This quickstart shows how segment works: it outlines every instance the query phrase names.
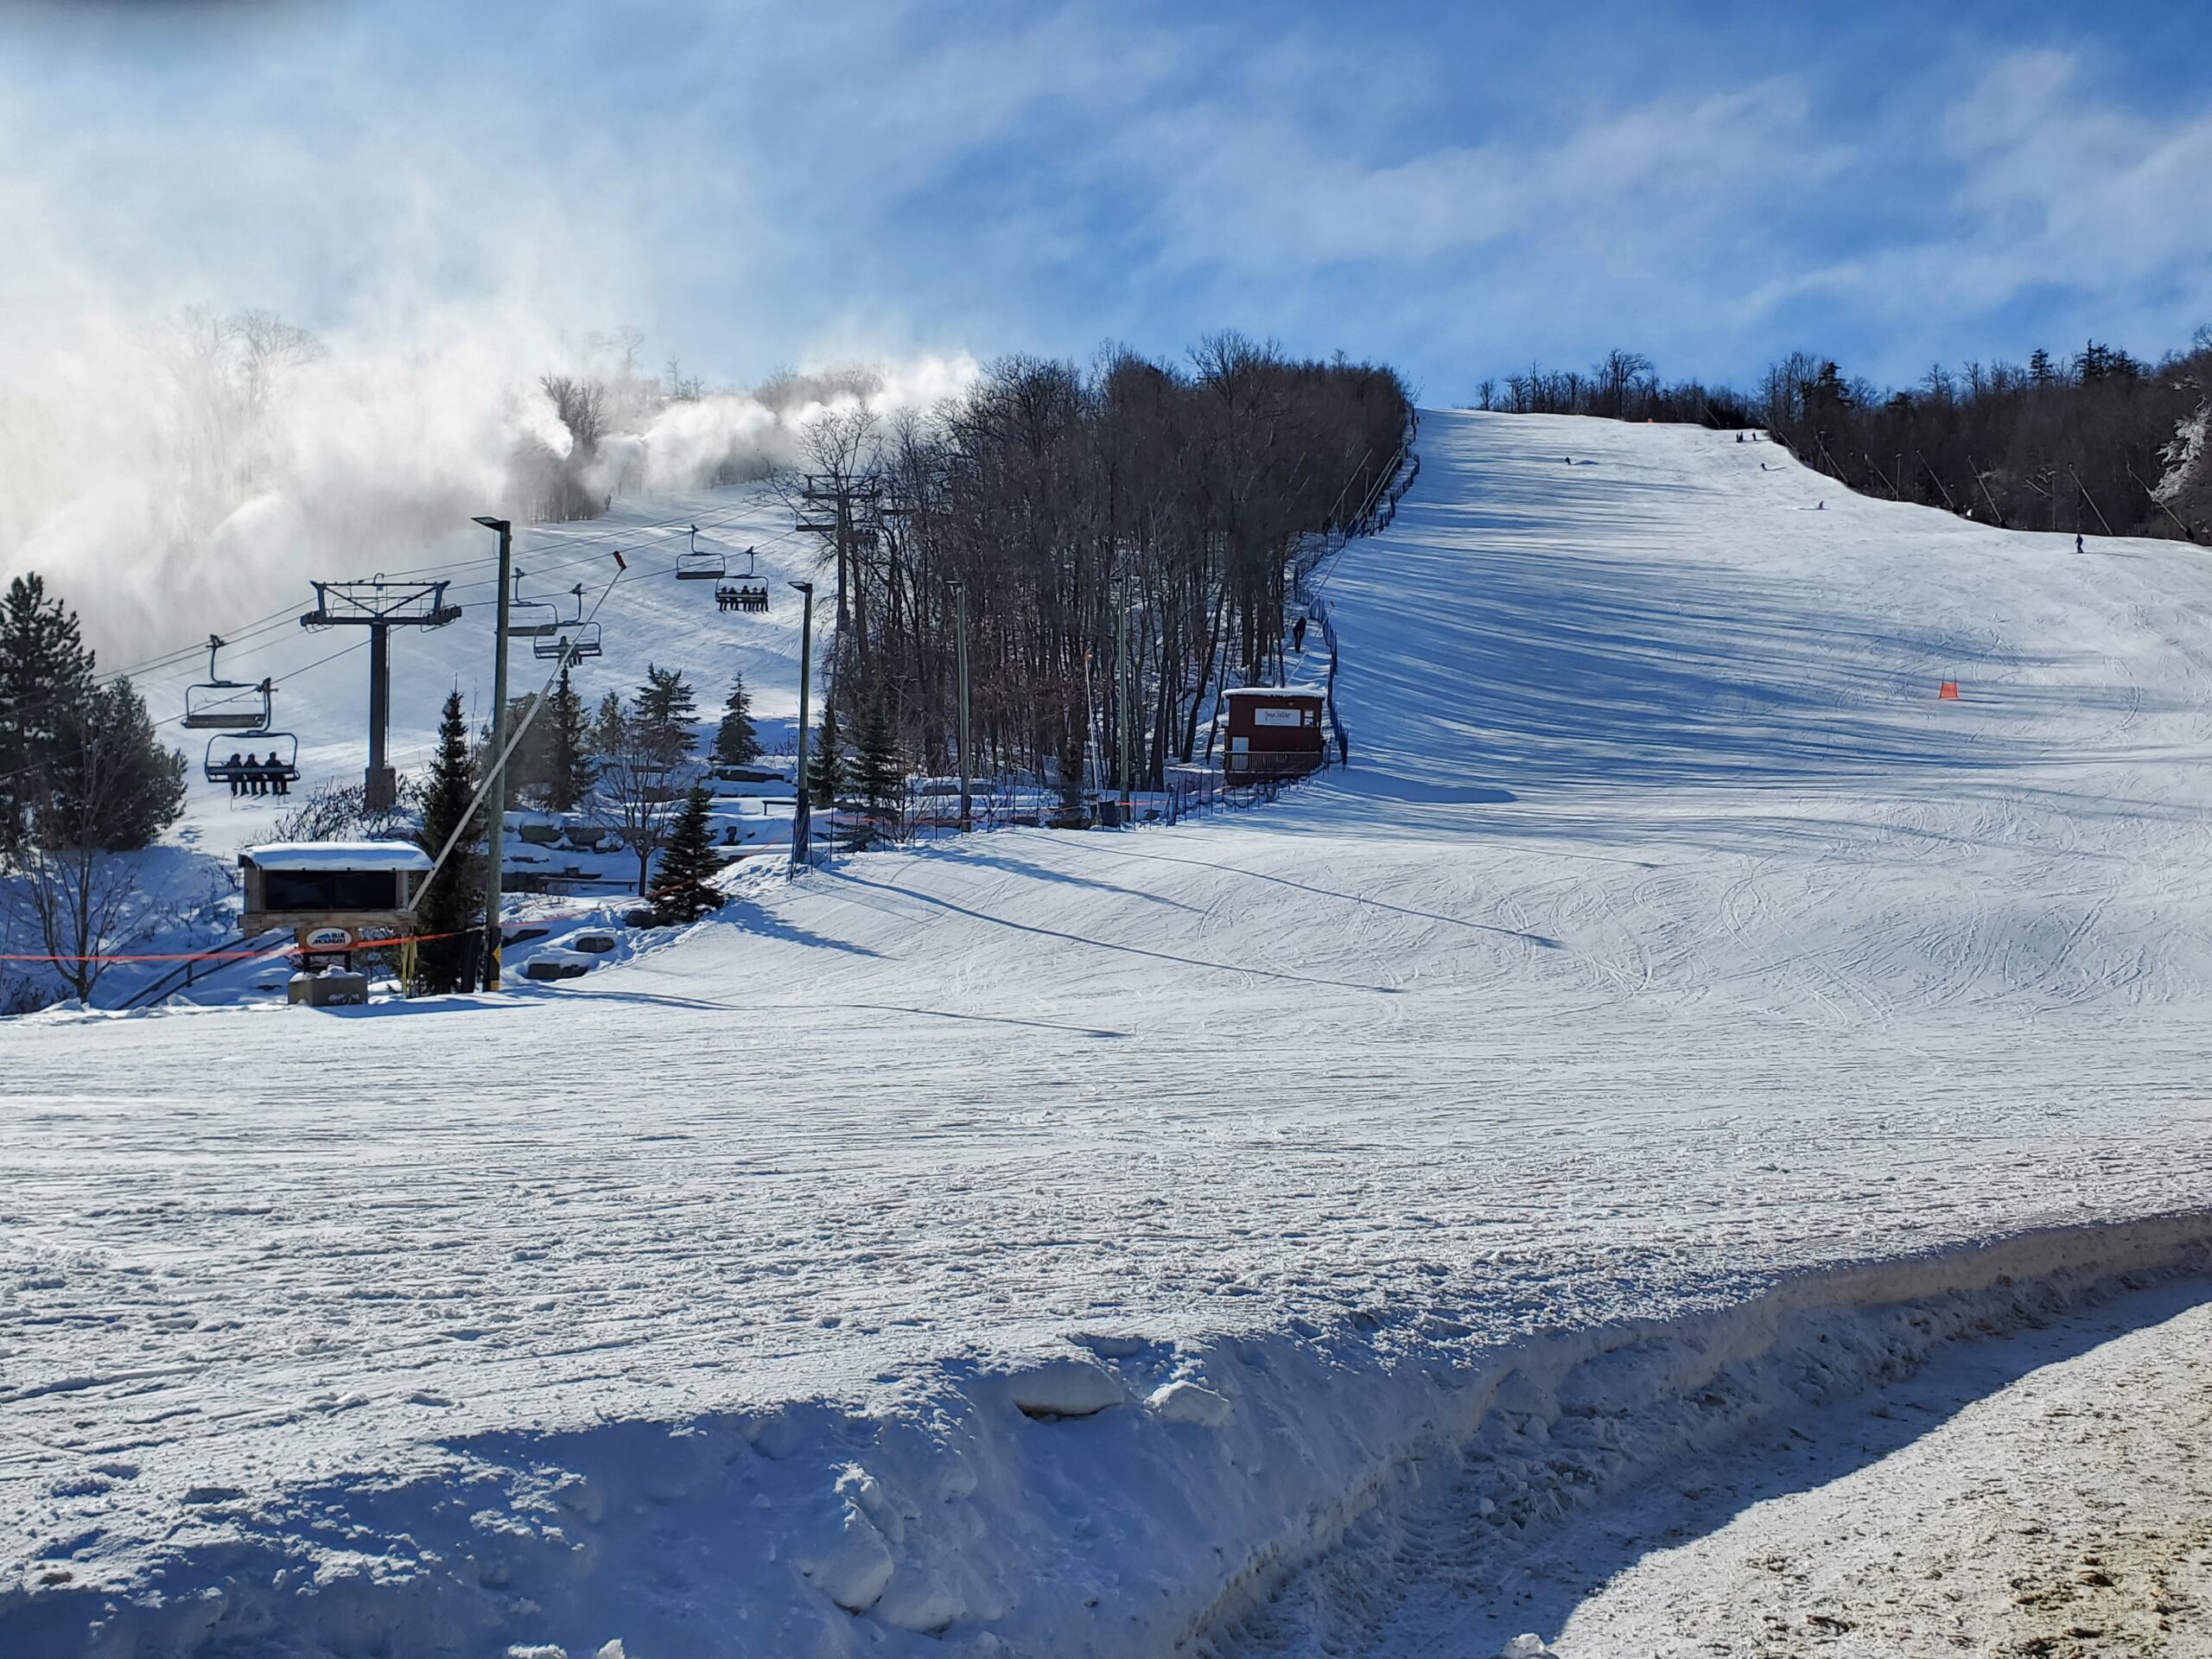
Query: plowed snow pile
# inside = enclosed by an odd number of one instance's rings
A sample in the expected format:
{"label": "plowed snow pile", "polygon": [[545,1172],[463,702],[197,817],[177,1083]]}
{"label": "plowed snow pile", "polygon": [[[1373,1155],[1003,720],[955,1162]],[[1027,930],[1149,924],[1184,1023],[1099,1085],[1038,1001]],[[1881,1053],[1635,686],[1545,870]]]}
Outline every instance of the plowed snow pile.
{"label": "plowed snow pile", "polygon": [[1438,1447],[1488,1447],[1500,1505],[1532,1522],[1743,1423],[1913,1367],[1941,1340],[2045,1316],[2109,1274],[2192,1265],[2198,1227],[2102,1228],[2212,1200],[2205,1096],[2212,579],[2197,549],[2001,532],[1844,494],[1768,447],[1694,429],[1434,414],[1422,427],[1423,474],[1389,536],[1351,545],[1330,578],[1353,763],[1268,809],[1133,834],[1007,832],[918,854],[858,857],[792,886],[751,874],[736,905],[675,945],[556,989],[363,1009],[37,1017],[0,1028],[0,1651],[626,1654],[1151,1654],[1243,1620],[1281,1576],[1402,1501]]}

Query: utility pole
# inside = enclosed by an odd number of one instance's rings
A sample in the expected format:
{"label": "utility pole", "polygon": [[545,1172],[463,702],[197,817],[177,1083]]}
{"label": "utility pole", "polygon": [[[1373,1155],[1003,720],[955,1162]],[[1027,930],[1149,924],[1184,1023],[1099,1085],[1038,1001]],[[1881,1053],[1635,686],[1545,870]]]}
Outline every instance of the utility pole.
{"label": "utility pole", "polygon": [[967,623],[964,583],[957,579],[950,582],[956,600],[957,632],[957,646],[958,713],[958,739],[961,788],[958,827],[964,835],[972,828],[971,810],[972,771],[970,760],[969,705]]}
{"label": "utility pole", "polygon": [[790,870],[793,873],[810,861],[810,805],[806,775],[813,586],[810,582],[792,582],[790,585],[804,595],[795,791]]}
{"label": "utility pole", "polygon": [[513,584],[511,575],[512,528],[510,520],[479,516],[474,521],[497,532],[499,595],[496,625],[493,727],[491,741],[492,770],[487,808],[484,988],[488,993],[500,990],[502,932],[500,912],[502,902],[505,734],[507,716],[508,653]]}

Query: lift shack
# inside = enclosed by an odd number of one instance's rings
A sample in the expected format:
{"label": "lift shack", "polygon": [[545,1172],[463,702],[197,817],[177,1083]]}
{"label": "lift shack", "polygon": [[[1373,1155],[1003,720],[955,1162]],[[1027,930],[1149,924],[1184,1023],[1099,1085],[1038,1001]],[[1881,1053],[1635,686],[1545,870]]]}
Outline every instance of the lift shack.
{"label": "lift shack", "polygon": [[412,933],[411,906],[433,863],[429,855],[410,842],[378,842],[273,843],[248,848],[238,855],[244,893],[241,931],[249,939],[281,928],[293,931],[303,964],[310,968],[338,963],[351,972],[354,953]]}
{"label": "lift shack", "polygon": [[1322,690],[1278,687],[1249,687],[1228,690],[1227,750],[1224,757],[1224,781],[1232,785],[1301,777],[1326,764]]}

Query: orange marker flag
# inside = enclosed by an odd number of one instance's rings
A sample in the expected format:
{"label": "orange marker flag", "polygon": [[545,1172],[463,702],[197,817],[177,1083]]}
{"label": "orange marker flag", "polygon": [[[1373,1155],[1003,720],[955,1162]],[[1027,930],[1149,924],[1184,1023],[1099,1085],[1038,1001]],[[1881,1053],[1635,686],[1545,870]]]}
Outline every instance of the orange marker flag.
{"label": "orange marker flag", "polygon": [[1950,700],[1955,701],[1959,699],[1959,689],[1957,682],[1954,680],[1946,680],[1940,683],[1937,696],[1939,700]]}

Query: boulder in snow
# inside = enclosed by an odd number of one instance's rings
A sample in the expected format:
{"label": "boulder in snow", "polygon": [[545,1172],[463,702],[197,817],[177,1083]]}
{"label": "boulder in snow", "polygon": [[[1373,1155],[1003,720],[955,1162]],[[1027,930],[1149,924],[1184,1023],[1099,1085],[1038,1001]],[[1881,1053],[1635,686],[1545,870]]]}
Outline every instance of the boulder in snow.
{"label": "boulder in snow", "polygon": [[583,976],[594,964],[594,959],[581,952],[560,948],[550,948],[535,953],[524,968],[524,977],[533,981],[556,981]]}

